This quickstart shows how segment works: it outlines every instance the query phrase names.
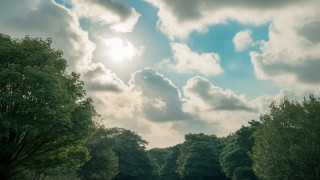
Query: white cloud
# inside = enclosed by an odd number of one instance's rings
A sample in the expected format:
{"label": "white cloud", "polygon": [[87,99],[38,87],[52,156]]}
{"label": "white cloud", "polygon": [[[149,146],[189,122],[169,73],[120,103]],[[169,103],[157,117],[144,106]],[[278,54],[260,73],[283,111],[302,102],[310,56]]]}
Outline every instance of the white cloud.
{"label": "white cloud", "polygon": [[[220,136],[224,136],[238,129],[249,121],[253,119],[257,119],[260,111],[259,106],[257,104],[247,100],[243,95],[238,95],[231,90],[228,89],[224,90],[219,87],[215,86],[208,80],[202,77],[197,76],[192,78],[188,80],[186,85],[183,88],[184,95],[187,100],[184,106],[184,111],[188,112],[194,115],[200,121],[194,122],[190,122],[182,124],[184,122],[179,122],[180,124],[176,128],[181,129],[178,127],[190,127],[192,124],[196,128],[195,132],[200,132],[213,133]],[[194,123],[198,123],[196,125]]]}
{"label": "white cloud", "polygon": [[[320,4],[318,3],[308,6],[306,6],[302,9],[293,8],[284,12],[271,23],[269,30],[269,40],[262,45],[260,52],[250,52],[251,59],[257,78],[262,79],[272,79],[281,87],[298,91],[309,91],[311,90],[320,91],[320,78],[319,74],[320,60],[320,41],[318,33],[320,29]],[[299,10],[299,14],[295,13]]]}
{"label": "white cloud", "polygon": [[123,32],[130,32],[132,31],[140,16],[140,14],[136,12],[134,8],[130,8],[127,4],[119,1],[107,0],[73,0],[73,8],[76,13],[81,17],[89,18],[91,20],[98,23],[108,25],[112,29],[116,31]]}
{"label": "white cloud", "polygon": [[205,0],[197,1],[189,0],[185,1],[177,0],[174,1],[170,0],[164,0],[160,1],[156,0],[144,0],[150,3],[159,9],[158,14],[159,19],[158,24],[159,28],[172,39],[179,38],[187,38],[191,31],[204,32],[209,25],[213,25],[223,23],[228,20],[232,19],[242,23],[261,24],[271,20],[273,17],[277,16],[276,12],[280,12],[284,9],[293,5],[298,5],[301,7],[305,1],[299,0],[285,0],[281,1],[275,0],[266,1],[260,0],[231,0],[227,1],[213,0]]}
{"label": "white cloud", "polygon": [[83,75],[82,79],[85,81],[85,86],[86,90],[93,91],[99,91],[119,93],[123,91],[126,87],[122,80],[119,79],[116,74],[112,72],[103,65],[100,63],[96,64],[92,63],[91,65]]}
{"label": "white cloud", "polygon": [[216,75],[222,73],[223,71],[220,64],[220,58],[218,54],[212,53],[204,53],[200,54],[196,52],[193,52],[187,45],[179,43],[171,43],[171,46],[174,58],[174,64],[170,64],[170,60],[165,60],[158,64],[159,67],[168,67],[178,72],[179,73],[195,73],[205,75],[207,76],[212,75]]}
{"label": "white cloud", "polygon": [[136,57],[138,57],[142,55],[145,49],[145,47],[140,47],[138,48],[133,45],[130,41],[115,37],[110,38],[102,39],[106,49],[106,55],[113,60],[122,62],[122,60],[131,60]]}
{"label": "white cloud", "polygon": [[198,76],[192,78],[188,80],[187,84],[183,88],[185,96],[192,102],[193,109],[197,109],[199,112],[208,111],[245,111],[252,112],[256,111],[254,107],[251,107],[249,103],[248,103],[243,96],[236,95],[233,91],[228,89],[224,90],[220,88],[215,86],[210,82],[206,79]]}
{"label": "white cloud", "polygon": [[250,30],[244,30],[239,32],[234,36],[233,41],[235,48],[235,49],[237,52],[241,52],[245,50],[249,47],[253,45],[253,40],[251,36],[252,36],[252,31]]}
{"label": "white cloud", "polygon": [[192,118],[190,115],[182,110],[182,106],[183,102],[180,92],[176,86],[168,79],[164,77],[155,70],[153,69],[143,69],[145,70],[138,71],[133,74],[131,80],[129,81],[130,85],[135,91],[140,91],[142,98],[142,109],[144,116],[148,119],[152,121],[158,122],[173,121],[183,120]]}
{"label": "white cloud", "polygon": [[38,1],[40,0],[16,2],[16,1],[2,0],[0,8],[0,31],[13,37],[23,37],[28,34],[32,37],[37,37],[46,38],[51,37],[53,40],[53,47],[57,49],[62,49],[64,52],[64,56],[68,61],[69,69],[72,70],[82,71],[91,61],[92,52],[96,46],[88,39],[88,33],[82,30],[79,25],[78,17],[69,10],[51,1]]}

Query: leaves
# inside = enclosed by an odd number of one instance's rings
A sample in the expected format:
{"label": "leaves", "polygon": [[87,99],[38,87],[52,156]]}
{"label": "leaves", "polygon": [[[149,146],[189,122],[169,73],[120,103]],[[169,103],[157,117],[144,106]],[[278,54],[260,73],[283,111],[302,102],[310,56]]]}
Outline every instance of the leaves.
{"label": "leaves", "polygon": [[34,171],[41,171],[47,167],[66,166],[79,166],[83,161],[87,159],[88,154],[82,145],[85,139],[90,133],[94,125],[92,119],[96,114],[90,99],[84,99],[85,95],[83,84],[79,79],[79,75],[75,73],[66,74],[66,62],[62,57],[61,51],[56,51],[50,47],[51,43],[50,39],[44,40],[37,38],[26,37],[22,39],[12,39],[8,36],[0,34],[0,119],[0,146],[6,150],[1,150],[0,155],[0,173],[7,178],[16,174],[15,172],[21,169],[30,169]]}
{"label": "leaves", "polygon": [[274,103],[270,106],[270,112],[260,117],[263,124],[255,134],[256,143],[254,147],[253,155],[254,165],[254,170],[259,177],[263,179],[319,179],[320,159],[320,142],[319,144],[320,130],[319,122],[320,114],[320,101],[311,95],[309,99],[305,99],[302,103],[295,101],[290,101],[285,98],[278,105]]}

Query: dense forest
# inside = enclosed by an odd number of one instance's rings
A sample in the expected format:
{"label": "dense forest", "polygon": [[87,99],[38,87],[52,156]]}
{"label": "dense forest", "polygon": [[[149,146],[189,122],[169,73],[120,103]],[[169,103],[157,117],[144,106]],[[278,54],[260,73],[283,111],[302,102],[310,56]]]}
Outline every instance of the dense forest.
{"label": "dense forest", "polygon": [[107,128],[96,122],[99,117],[94,108],[92,100],[87,97],[79,74],[66,72],[66,60],[62,58],[62,52],[51,48],[51,40],[26,37],[22,39],[14,39],[0,33],[0,179],[112,179],[116,180],[145,179],[173,180],[180,179],[224,179],[245,180],[264,179],[268,180],[283,179],[303,179],[307,180],[320,179],[320,98],[311,95],[302,101],[290,100],[286,98],[271,104],[268,112],[261,115],[259,120],[251,120],[248,125],[225,137],[203,134],[186,134],[184,142],[171,147],[146,149],[147,142],[140,136],[131,130],[119,128]]}

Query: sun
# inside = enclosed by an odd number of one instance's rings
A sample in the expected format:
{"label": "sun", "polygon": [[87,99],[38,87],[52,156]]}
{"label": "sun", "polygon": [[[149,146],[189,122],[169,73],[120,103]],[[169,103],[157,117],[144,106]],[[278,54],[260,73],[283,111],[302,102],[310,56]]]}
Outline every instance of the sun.
{"label": "sun", "polygon": [[113,38],[105,39],[105,45],[107,49],[107,56],[111,59],[116,62],[121,62],[124,60],[132,60],[139,52],[139,50],[130,42],[117,37],[111,37]]}

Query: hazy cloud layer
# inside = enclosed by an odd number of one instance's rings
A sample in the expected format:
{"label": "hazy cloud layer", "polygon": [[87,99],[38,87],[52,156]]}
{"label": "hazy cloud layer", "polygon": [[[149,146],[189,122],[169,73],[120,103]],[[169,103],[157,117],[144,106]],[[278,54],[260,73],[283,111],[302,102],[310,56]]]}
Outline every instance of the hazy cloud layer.
{"label": "hazy cloud layer", "polygon": [[73,10],[81,17],[89,18],[91,20],[95,22],[99,22],[100,24],[104,24],[110,26],[110,28],[116,31],[123,32],[130,32],[132,31],[140,16],[140,14],[136,12],[134,8],[130,8],[128,5],[121,1],[107,0],[72,0],[74,5]]}

